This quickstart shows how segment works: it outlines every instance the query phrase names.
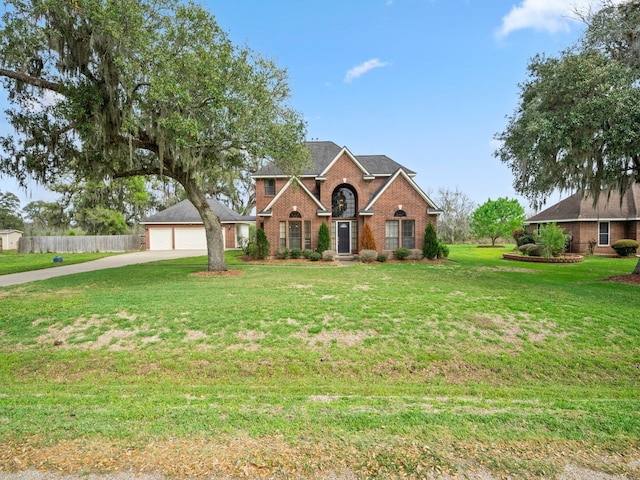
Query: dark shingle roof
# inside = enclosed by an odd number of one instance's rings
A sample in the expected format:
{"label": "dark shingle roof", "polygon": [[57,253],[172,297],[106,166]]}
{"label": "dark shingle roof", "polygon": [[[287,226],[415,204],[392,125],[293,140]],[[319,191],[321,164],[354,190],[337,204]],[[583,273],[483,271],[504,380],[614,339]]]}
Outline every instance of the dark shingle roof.
{"label": "dark shingle roof", "polygon": [[[302,176],[316,176],[321,174],[340,152],[343,148],[330,141],[314,141],[305,143],[309,147],[312,164],[302,172]],[[357,161],[372,175],[391,175],[401,167],[410,175],[415,175],[415,173],[396,162],[385,155],[354,155]],[[255,172],[254,176],[277,176],[284,175],[282,171],[272,163]]]}
{"label": "dark shingle roof", "polygon": [[[148,217],[141,222],[142,224],[153,223],[202,223],[201,217],[197,210],[189,200],[183,200],[177,204]],[[214,199],[208,199],[208,202],[216,216],[224,223],[247,223],[255,221],[255,217],[243,216],[232,210],[230,208]]]}
{"label": "dark shingle roof", "polygon": [[592,198],[588,197],[583,199],[579,193],[574,194],[526,220],[531,223],[542,222],[587,220],[608,219],[640,219],[640,184],[634,184],[629,188],[620,201],[620,195],[616,192],[612,192],[608,198],[605,192],[601,193],[598,204],[594,207]]}

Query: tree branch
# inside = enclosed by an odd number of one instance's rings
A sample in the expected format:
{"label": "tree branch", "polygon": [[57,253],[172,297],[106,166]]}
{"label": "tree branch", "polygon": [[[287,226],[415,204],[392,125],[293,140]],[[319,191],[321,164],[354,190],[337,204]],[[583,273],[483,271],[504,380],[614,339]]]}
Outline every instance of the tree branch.
{"label": "tree branch", "polygon": [[0,69],[0,76],[11,78],[25,83],[33,86],[56,92],[60,93],[63,91],[63,87],[60,83],[51,82],[42,78],[29,75],[23,72],[18,72],[11,70],[4,69]]}

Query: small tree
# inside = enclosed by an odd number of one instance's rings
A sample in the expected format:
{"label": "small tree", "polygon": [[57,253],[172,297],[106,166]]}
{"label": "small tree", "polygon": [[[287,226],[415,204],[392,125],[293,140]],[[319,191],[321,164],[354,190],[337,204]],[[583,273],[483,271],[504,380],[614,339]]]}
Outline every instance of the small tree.
{"label": "small tree", "polygon": [[327,225],[324,221],[319,228],[317,252],[322,254],[323,251],[329,250],[330,246],[330,239],[329,230]]}
{"label": "small tree", "polygon": [[257,229],[256,234],[256,244],[255,255],[257,259],[266,259],[270,257],[270,250],[271,246],[263,229]]}
{"label": "small tree", "polygon": [[437,235],[434,227],[431,221],[426,226],[425,230],[423,248],[423,253],[425,257],[431,260],[435,258],[438,254],[439,249]]}
{"label": "small tree", "polygon": [[372,250],[377,251],[377,248],[374,235],[369,224],[370,223],[365,223],[362,231],[362,235],[360,240],[359,249],[362,250]]}
{"label": "small tree", "polygon": [[490,238],[493,247],[495,244],[496,239],[502,237],[509,238],[514,230],[521,227],[525,219],[525,214],[524,209],[516,199],[510,199],[506,197],[501,197],[494,201],[490,199],[479,207],[472,213],[471,220],[471,228],[477,238]]}
{"label": "small tree", "polygon": [[557,226],[554,222],[541,227],[539,237],[539,241],[542,245],[542,253],[544,257],[558,257],[564,253],[567,237],[564,233],[564,229]]}

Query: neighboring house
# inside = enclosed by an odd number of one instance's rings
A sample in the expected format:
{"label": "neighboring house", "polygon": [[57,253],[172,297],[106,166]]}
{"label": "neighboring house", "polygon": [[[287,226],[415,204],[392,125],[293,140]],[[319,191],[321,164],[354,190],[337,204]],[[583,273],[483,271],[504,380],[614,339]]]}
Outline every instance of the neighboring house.
{"label": "neighboring house", "polygon": [[[175,205],[145,219],[141,222],[145,227],[146,249],[151,250],[173,250],[206,249],[206,235],[202,220],[197,210],[189,200],[184,200]],[[223,242],[225,249],[234,249],[243,247],[243,242],[248,241],[249,233],[249,226],[255,224],[255,217],[242,216],[214,199],[209,199],[208,203],[222,224]]]}
{"label": "neighboring house", "polygon": [[18,250],[18,241],[22,236],[23,232],[15,229],[5,229],[0,231],[0,251],[7,250]]}
{"label": "neighboring house", "polygon": [[441,212],[432,201],[413,180],[415,173],[384,155],[354,156],[347,148],[328,141],[306,142],[311,154],[311,165],[296,179],[289,177],[271,163],[252,175],[256,183],[256,195],[257,227],[264,229],[274,254],[278,247],[309,249],[316,250],[319,228],[324,221],[330,229],[331,249],[341,255],[358,253],[361,232],[365,223],[369,223],[374,235],[378,251],[392,251],[399,247],[422,249],[425,228],[430,221],[437,227],[437,215]]}
{"label": "neighboring house", "polygon": [[553,222],[564,229],[564,233],[571,235],[571,244],[570,251],[576,253],[588,253],[590,242],[595,245],[594,254],[612,254],[616,252],[610,247],[612,243],[620,239],[634,239],[640,241],[640,184],[633,184],[622,197],[616,192],[612,192],[610,196],[605,193],[601,194],[597,205],[593,206],[593,198],[582,199],[579,194],[575,194],[563,200],[543,211],[529,218],[525,223],[529,225],[531,231],[535,233],[542,225]]}

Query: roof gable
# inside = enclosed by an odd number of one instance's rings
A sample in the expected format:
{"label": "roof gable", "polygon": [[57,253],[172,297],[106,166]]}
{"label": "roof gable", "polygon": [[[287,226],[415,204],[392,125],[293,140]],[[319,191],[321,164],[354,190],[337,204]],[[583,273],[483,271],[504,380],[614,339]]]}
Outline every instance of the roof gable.
{"label": "roof gable", "polygon": [[340,151],[318,176],[321,177],[326,177],[331,168],[344,156],[351,160],[356,166],[364,175],[371,175],[366,169],[353,155],[345,146]]}
{"label": "roof gable", "polygon": [[594,206],[592,197],[582,198],[581,193],[576,193],[527,219],[527,223],[608,220],[640,220],[640,184],[633,184],[625,193],[622,200],[618,192],[613,192],[608,196],[603,192],[600,197],[598,204]]}
{"label": "roof gable", "polygon": [[[293,184],[295,180],[294,178],[290,178],[288,181],[278,192],[258,215],[268,215],[273,206],[281,197]],[[297,182],[297,187],[302,189],[314,202],[318,206],[320,213],[325,212],[330,213],[324,206],[308,188],[301,182]]]}
{"label": "roof gable", "polygon": [[363,212],[369,212],[373,210],[373,206],[389,187],[400,177],[404,178],[425,202],[432,213],[439,213],[440,211],[435,204],[430,198],[415,182],[408,173],[404,171],[404,169],[400,168],[375,192],[370,201],[363,210]]}
{"label": "roof gable", "polygon": [[[193,204],[188,200],[184,200],[170,207],[144,219],[140,224],[169,223],[175,224],[184,223],[202,223],[202,219],[199,213]],[[223,223],[248,223],[256,220],[252,217],[247,217],[241,215],[215,199],[206,199],[213,212],[220,220]]]}

